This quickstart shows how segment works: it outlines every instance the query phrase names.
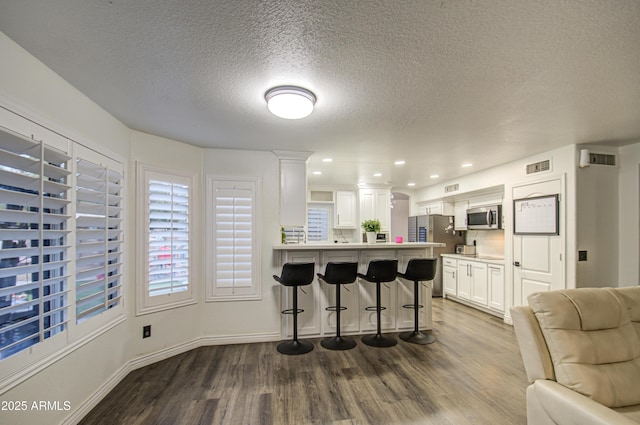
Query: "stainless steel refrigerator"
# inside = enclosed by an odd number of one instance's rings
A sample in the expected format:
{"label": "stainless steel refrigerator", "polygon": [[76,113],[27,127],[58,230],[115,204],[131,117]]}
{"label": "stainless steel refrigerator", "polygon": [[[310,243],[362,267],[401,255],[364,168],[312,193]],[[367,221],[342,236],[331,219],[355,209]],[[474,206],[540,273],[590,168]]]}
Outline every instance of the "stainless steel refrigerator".
{"label": "stainless steel refrigerator", "polygon": [[418,216],[410,216],[408,219],[408,238],[409,242],[438,242],[445,243],[447,247],[441,248],[433,248],[434,258],[438,258],[438,263],[436,275],[433,282],[433,297],[441,297],[443,292],[442,283],[442,259],[441,254],[446,253],[455,253],[455,245],[465,243],[462,232],[458,231],[454,231],[454,217],[438,215],[420,215]]}

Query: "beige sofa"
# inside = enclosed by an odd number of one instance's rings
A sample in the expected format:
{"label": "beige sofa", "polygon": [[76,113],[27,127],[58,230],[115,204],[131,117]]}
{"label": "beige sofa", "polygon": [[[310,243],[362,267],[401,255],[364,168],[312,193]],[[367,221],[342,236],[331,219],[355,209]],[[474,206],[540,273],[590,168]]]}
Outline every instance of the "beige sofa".
{"label": "beige sofa", "polygon": [[573,424],[577,425],[640,424],[640,287],[622,288],[589,288],[535,293],[528,297],[529,306],[513,307],[511,313],[527,376],[530,384],[526,391],[528,424]]}

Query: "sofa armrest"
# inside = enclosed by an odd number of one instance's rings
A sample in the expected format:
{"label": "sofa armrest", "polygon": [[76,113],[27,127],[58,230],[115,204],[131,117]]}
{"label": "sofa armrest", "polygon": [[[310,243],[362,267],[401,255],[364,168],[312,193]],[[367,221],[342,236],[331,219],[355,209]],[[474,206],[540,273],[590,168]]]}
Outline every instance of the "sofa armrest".
{"label": "sofa armrest", "polygon": [[536,380],[533,385],[533,394],[528,394],[529,397],[534,394],[542,408],[552,421],[557,424],[568,425],[607,425],[611,424],[622,425],[638,425],[638,423],[611,409],[557,383],[558,382],[547,380]]}
{"label": "sofa armrest", "polygon": [[514,328],[528,379],[530,384],[539,379],[548,379],[555,380],[555,376],[553,364],[543,335],[537,320],[532,310],[527,306],[519,306],[510,308]]}

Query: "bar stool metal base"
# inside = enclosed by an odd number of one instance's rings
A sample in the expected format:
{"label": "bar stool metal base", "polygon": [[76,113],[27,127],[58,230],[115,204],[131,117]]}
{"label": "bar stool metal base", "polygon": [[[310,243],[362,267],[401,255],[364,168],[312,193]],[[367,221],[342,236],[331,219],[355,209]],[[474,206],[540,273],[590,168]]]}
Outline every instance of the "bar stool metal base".
{"label": "bar stool metal base", "polygon": [[400,333],[399,337],[404,341],[416,344],[425,345],[435,342],[436,338],[432,333],[424,333],[420,331],[412,331],[408,332]]}
{"label": "bar stool metal base", "polygon": [[336,337],[326,338],[320,341],[322,347],[332,350],[346,350],[354,348],[356,346],[356,342],[351,337],[334,336]]}
{"label": "bar stool metal base", "polygon": [[375,347],[389,347],[397,345],[397,341],[392,337],[381,334],[374,334],[372,335],[367,335],[362,337],[361,340],[364,344]]}
{"label": "bar stool metal base", "polygon": [[313,350],[314,348],[313,344],[307,341],[295,340],[291,340],[289,341],[281,342],[277,347],[277,351],[282,354],[291,355],[298,355],[305,354]]}

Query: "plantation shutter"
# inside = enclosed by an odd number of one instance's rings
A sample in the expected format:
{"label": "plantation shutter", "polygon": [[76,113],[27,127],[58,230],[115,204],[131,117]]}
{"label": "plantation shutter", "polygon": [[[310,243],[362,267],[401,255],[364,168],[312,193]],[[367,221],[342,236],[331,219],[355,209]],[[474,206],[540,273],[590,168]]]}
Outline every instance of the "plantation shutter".
{"label": "plantation shutter", "polygon": [[307,212],[308,219],[307,228],[307,241],[329,241],[329,220],[330,210],[328,206],[323,206],[319,207],[309,206]]}
{"label": "plantation shutter", "polygon": [[4,358],[65,330],[68,319],[68,219],[69,174],[68,163],[71,157],[52,147],[2,130],[0,137],[0,358]]}
{"label": "plantation shutter", "polygon": [[211,192],[213,208],[211,208],[213,228],[211,235],[213,248],[213,298],[228,299],[250,297],[255,297],[259,295],[256,275],[257,265],[256,228],[255,224],[256,216],[256,181],[234,181],[216,180],[211,183]]}
{"label": "plantation shutter", "polygon": [[152,297],[186,291],[189,289],[189,184],[153,179],[148,181],[149,210],[148,215],[148,296]]}
{"label": "plantation shutter", "polygon": [[79,323],[118,305],[122,300],[122,202],[123,176],[121,171],[112,169],[104,165],[78,157],[76,161],[76,321]]}

